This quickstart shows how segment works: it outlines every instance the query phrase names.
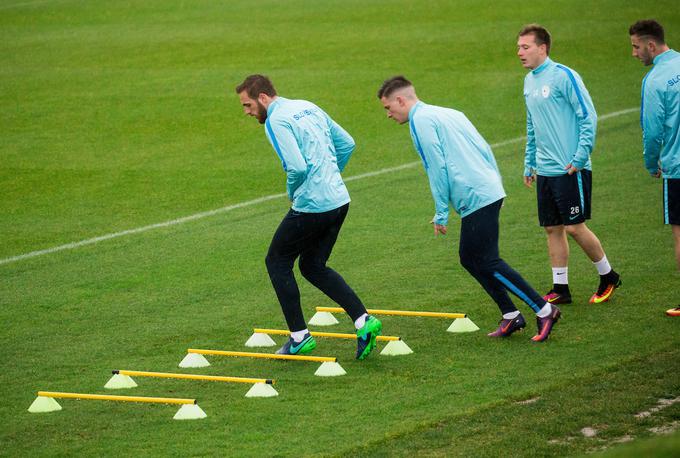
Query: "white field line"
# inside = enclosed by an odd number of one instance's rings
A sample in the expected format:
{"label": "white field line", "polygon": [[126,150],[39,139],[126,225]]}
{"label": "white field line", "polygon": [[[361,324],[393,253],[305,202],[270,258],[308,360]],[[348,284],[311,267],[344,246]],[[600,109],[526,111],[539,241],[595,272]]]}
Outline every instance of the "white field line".
{"label": "white field line", "polygon": [[[275,199],[285,197],[285,192],[266,196],[208,211],[202,212],[172,220],[104,235],[84,240],[35,251],[2,259],[0,259],[0,265],[7,264],[31,258],[61,251],[73,249],[124,236],[142,233],[151,230],[173,226],[251,206]],[[344,181],[353,181],[403,170],[419,165],[421,161],[415,161],[398,166],[380,169],[375,171],[348,177]],[[637,107],[609,113],[598,118],[600,121],[626,114],[639,111]],[[523,141],[527,138],[523,136],[496,143],[491,145],[492,149]]]}
{"label": "white field line", "polygon": [[34,1],[30,1],[11,4],[4,5],[0,5],[0,10],[4,10],[16,8],[20,8],[26,6],[30,6],[48,3],[59,3],[52,0],[36,0]]}

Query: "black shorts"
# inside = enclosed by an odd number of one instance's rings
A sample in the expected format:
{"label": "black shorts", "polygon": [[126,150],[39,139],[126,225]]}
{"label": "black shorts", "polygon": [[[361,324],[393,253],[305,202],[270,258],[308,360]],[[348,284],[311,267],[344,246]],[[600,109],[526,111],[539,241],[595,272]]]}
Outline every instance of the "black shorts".
{"label": "black shorts", "polygon": [[664,179],[663,192],[664,224],[680,225],[680,179]]}
{"label": "black shorts", "polygon": [[570,175],[566,174],[552,177],[537,176],[537,197],[539,222],[541,226],[572,225],[582,223],[591,218],[591,206],[592,172],[585,169]]}

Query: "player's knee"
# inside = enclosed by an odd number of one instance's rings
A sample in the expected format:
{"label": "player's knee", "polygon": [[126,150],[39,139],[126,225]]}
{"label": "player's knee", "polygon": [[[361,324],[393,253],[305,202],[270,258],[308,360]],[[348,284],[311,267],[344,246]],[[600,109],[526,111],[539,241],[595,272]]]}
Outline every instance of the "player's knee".
{"label": "player's knee", "polygon": [[265,262],[266,267],[268,271],[269,272],[270,272],[274,269],[275,263],[274,258],[271,254],[267,254],[267,255],[264,260]]}
{"label": "player's knee", "polygon": [[270,274],[284,270],[292,269],[292,265],[286,259],[279,256],[273,253],[268,253],[265,259],[265,263],[267,270]]}
{"label": "player's knee", "polygon": [[477,263],[474,256],[464,253],[459,254],[461,264],[468,272],[472,273],[477,271]]}
{"label": "player's knee", "polygon": [[567,234],[572,237],[578,236],[588,230],[586,225],[584,224],[586,223],[579,223],[581,224],[577,224],[564,226]]}
{"label": "player's knee", "polygon": [[554,226],[545,226],[544,228],[548,236],[552,236],[562,234],[565,230],[565,226],[561,225],[556,225]]}
{"label": "player's knee", "polygon": [[299,267],[300,271],[304,278],[310,281],[325,270],[326,268],[325,264],[316,261],[312,259],[300,259],[299,263]]}

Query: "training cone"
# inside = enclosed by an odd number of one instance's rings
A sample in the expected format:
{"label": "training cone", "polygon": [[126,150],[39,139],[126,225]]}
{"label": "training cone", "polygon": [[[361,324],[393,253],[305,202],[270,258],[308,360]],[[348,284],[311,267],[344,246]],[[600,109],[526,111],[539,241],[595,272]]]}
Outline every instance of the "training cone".
{"label": "training cone", "polygon": [[130,376],[118,374],[114,374],[105,385],[104,388],[109,389],[119,389],[134,388],[138,386],[135,382]]}
{"label": "training cone", "polygon": [[413,353],[412,349],[403,341],[399,340],[400,341],[390,341],[379,354],[383,355],[392,356],[407,355]]}
{"label": "training cone", "polygon": [[278,396],[278,392],[274,389],[272,385],[265,383],[255,383],[251,388],[245,395],[247,397],[271,397]]}
{"label": "training cone", "polygon": [[29,412],[34,413],[42,413],[62,410],[61,406],[55,399],[50,397],[38,396],[31,405],[28,409]]}
{"label": "training cone", "polygon": [[447,330],[447,332],[458,333],[469,332],[473,332],[481,329],[473,323],[470,319],[466,317],[467,318],[459,318],[454,321]]}
{"label": "training cone", "polygon": [[335,318],[333,314],[329,312],[316,312],[313,316],[309,321],[308,324],[318,326],[330,326],[334,325],[339,324],[339,321]]}
{"label": "training cone", "polygon": [[261,333],[255,333],[246,341],[245,346],[250,347],[267,347],[276,346],[276,342],[267,334]]}
{"label": "training cone", "polygon": [[341,376],[346,374],[346,371],[342,368],[340,364],[336,362],[323,362],[317,370],[314,375],[319,376],[327,377],[334,376]]}
{"label": "training cone", "polygon": [[196,404],[184,404],[177,412],[173,418],[173,419],[178,420],[187,420],[207,418],[207,414]]}
{"label": "training cone", "polygon": [[206,367],[211,365],[203,355],[195,353],[188,353],[183,360],[179,363],[179,367],[186,368],[193,368]]}

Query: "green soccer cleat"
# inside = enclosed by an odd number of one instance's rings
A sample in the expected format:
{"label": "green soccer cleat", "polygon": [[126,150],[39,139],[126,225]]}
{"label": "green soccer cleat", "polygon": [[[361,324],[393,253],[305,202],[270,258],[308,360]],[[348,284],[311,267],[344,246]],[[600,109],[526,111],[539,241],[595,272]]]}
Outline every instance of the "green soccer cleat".
{"label": "green soccer cleat", "polygon": [[357,331],[357,348],[356,359],[361,360],[366,358],[376,346],[376,340],[378,335],[380,335],[382,328],[382,323],[376,318],[370,315],[366,317],[366,321],[363,327]]}
{"label": "green soccer cleat", "polygon": [[316,343],[314,338],[308,333],[307,333],[301,342],[295,342],[292,337],[278,350],[277,349],[276,354],[291,355],[297,355],[306,354],[312,352],[316,347]]}

